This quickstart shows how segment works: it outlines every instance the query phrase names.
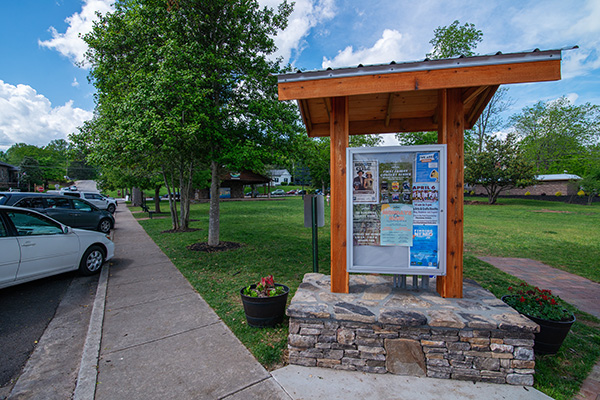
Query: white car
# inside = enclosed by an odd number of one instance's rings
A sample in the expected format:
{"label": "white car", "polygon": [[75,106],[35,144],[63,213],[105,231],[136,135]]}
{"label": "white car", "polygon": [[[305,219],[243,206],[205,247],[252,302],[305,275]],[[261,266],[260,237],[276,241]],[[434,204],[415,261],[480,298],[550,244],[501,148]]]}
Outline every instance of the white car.
{"label": "white car", "polygon": [[114,243],[103,233],[72,228],[64,225],[50,218],[32,210],[7,206],[0,206],[0,288],[6,287],[49,276],[74,270],[78,270],[83,275],[91,275],[99,272],[104,262],[111,259],[114,255]]}
{"label": "white car", "polygon": [[61,190],[60,194],[83,199],[89,202],[94,205],[100,209],[109,211],[112,215],[115,211],[117,206],[117,200],[109,198],[99,193],[95,192],[77,191],[65,190]]}

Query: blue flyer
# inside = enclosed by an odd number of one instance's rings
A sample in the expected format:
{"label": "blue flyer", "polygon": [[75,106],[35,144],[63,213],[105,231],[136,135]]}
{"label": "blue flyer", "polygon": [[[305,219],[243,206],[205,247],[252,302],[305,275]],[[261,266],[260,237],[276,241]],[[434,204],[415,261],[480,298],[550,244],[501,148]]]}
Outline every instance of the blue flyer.
{"label": "blue flyer", "polygon": [[439,161],[439,152],[435,151],[425,153],[417,153],[416,162],[416,177],[415,182],[422,183],[435,182],[439,182],[440,177],[439,172],[440,172]]}
{"label": "blue flyer", "polygon": [[410,252],[410,267],[438,267],[438,225],[413,225],[413,243]]}

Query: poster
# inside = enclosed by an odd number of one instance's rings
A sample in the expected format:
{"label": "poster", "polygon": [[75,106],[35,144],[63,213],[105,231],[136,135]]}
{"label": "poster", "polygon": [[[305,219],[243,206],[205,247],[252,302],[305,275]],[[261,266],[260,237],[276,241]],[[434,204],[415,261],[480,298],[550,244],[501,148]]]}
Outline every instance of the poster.
{"label": "poster", "polygon": [[380,246],[412,246],[413,242],[413,206],[404,204],[383,204],[381,207],[381,231]]}
{"label": "poster", "polygon": [[439,170],[439,165],[440,165],[438,152],[433,151],[426,153],[417,153],[416,162],[416,171],[415,182],[421,183],[438,182],[440,177]]}
{"label": "poster", "polygon": [[381,225],[380,220],[381,208],[379,205],[371,204],[359,204],[353,206],[353,246],[361,246],[372,245],[376,246],[380,245],[380,235]]}
{"label": "poster", "polygon": [[380,196],[382,204],[392,204],[396,203],[407,204],[412,204],[412,188],[413,163],[411,158],[406,161],[388,162],[382,162],[380,165]]}
{"label": "poster", "polygon": [[352,175],[353,179],[352,181],[353,197],[354,204],[378,204],[378,192],[379,184],[378,180],[379,176],[378,169],[378,162],[374,160],[368,160],[364,161],[353,161]]}
{"label": "poster", "polygon": [[438,267],[438,225],[413,225],[413,243],[410,252],[410,267]]}
{"label": "poster", "polygon": [[421,225],[437,225],[439,222],[439,183],[415,183],[412,188],[412,195],[414,214],[414,224]]}

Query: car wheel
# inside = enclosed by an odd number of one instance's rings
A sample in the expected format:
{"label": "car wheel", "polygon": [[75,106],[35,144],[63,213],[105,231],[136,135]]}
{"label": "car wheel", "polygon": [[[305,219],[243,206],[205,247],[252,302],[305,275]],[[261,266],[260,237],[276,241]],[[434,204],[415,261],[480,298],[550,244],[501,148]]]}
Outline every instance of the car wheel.
{"label": "car wheel", "polygon": [[116,209],[114,204],[109,204],[107,210],[112,214],[114,214],[115,210]]}
{"label": "car wheel", "polygon": [[103,249],[96,245],[94,245],[87,249],[82,258],[80,262],[79,271],[83,275],[92,275],[99,272],[104,262],[105,257]]}
{"label": "car wheel", "polygon": [[111,223],[109,219],[102,219],[99,224],[98,229],[100,232],[105,233],[109,233],[111,228]]}

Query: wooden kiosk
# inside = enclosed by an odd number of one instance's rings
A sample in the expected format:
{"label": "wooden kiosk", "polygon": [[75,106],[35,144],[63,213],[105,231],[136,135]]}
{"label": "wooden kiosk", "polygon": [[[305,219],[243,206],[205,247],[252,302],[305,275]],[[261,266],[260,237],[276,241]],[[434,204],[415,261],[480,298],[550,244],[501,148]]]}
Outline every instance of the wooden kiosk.
{"label": "wooden kiosk", "polygon": [[283,74],[278,76],[279,100],[297,100],[309,137],[331,137],[331,291],[337,293],[349,293],[349,277],[346,266],[346,151],[350,135],[424,131],[438,131],[438,144],[447,144],[447,218],[446,275],[437,278],[437,291],[443,298],[463,298],[463,201],[464,179],[464,130],[472,127],[501,84],[521,83],[560,80],[561,50],[540,51],[457,58],[372,66]]}

